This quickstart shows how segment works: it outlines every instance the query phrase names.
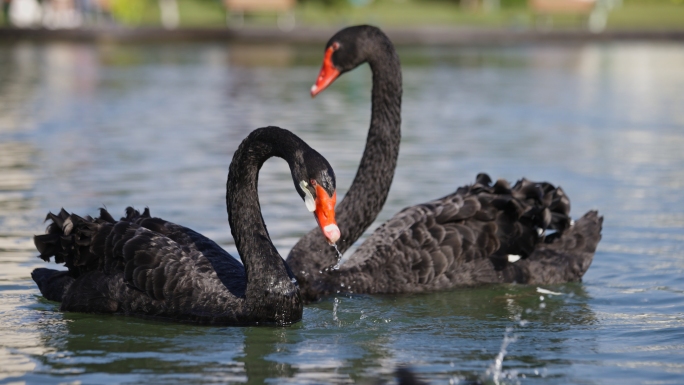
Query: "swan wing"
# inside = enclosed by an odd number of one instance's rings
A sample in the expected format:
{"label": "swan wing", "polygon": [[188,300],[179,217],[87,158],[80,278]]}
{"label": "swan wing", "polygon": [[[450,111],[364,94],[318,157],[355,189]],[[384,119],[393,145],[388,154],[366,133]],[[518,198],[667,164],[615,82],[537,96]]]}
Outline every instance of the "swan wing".
{"label": "swan wing", "polygon": [[[246,279],[243,266],[225,251],[209,257],[196,249],[197,243],[181,245],[169,237],[133,223],[119,222],[113,232],[121,232],[121,238],[126,240],[121,249],[120,259],[124,262],[124,280],[129,286],[145,293],[152,298],[160,300],[171,298],[184,298],[190,296],[197,298],[207,292],[228,291],[235,297],[243,297]],[[216,248],[209,248],[209,253],[214,253]]]}
{"label": "swan wing", "polygon": [[[397,292],[430,290],[492,282],[528,282],[532,273],[524,262],[544,243],[547,250],[570,228],[569,202],[562,189],[546,183],[531,182],[523,179],[511,187],[502,179],[492,185],[488,176],[480,174],[475,184],[459,188],[455,193],[430,202],[405,209],[377,229],[359,248],[345,265],[345,269],[358,275],[356,285],[373,285],[359,290],[375,292]],[[546,237],[547,232],[555,234]],[[363,284],[365,276],[368,282]]]}
{"label": "swan wing", "polygon": [[191,229],[157,217],[151,217],[149,209],[146,208],[142,214],[135,210],[129,207],[126,211],[126,216],[120,220],[136,223],[145,228],[167,237],[182,246],[201,253],[215,265],[219,274],[223,273],[228,274],[236,274],[244,271],[242,263],[237,259],[232,256],[214,241]]}

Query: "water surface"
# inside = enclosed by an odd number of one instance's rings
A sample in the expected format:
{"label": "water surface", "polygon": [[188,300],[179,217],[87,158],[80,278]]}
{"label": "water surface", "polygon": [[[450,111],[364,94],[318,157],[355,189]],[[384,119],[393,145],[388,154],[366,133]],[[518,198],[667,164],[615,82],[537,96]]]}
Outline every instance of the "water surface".
{"label": "water surface", "polygon": [[[30,277],[31,270],[45,264],[35,256],[31,236],[43,232],[45,213],[63,208],[85,215],[103,206],[120,215],[129,204],[204,233],[236,255],[224,212],[225,180],[231,155],[248,132],[259,126],[276,125],[291,129],[327,157],[336,170],[340,199],[353,178],[363,148],[370,111],[370,73],[367,66],[346,75],[313,101],[307,94],[320,66],[322,47],[229,46],[218,44],[113,45],[19,43],[0,45],[0,383],[372,383],[392,380],[395,368],[407,364],[423,379],[435,384],[485,382],[501,384],[679,384],[684,382],[684,98],[684,47],[680,44],[590,44],[567,47],[533,46],[510,48],[405,48],[400,51],[404,74],[403,137],[398,168],[388,201],[374,227],[404,207],[448,194],[485,171],[494,178],[546,180],[561,185],[571,198],[575,217],[593,208],[605,216],[603,237],[593,264],[581,283],[542,287],[560,295],[542,294],[535,286],[506,285],[410,296],[339,296],[305,307],[303,321],[289,328],[203,327],[126,317],[60,313],[57,304],[43,299]],[[259,179],[260,197],[270,235],[283,256],[315,223],[294,191],[285,162],[274,160],[266,163]]]}

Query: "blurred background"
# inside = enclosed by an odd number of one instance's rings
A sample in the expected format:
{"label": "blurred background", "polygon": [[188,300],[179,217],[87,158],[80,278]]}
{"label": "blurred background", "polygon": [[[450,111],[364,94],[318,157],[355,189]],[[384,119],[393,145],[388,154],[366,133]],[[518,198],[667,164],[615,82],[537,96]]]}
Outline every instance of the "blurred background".
{"label": "blurred background", "polygon": [[188,27],[219,28],[225,27],[240,28],[247,26],[278,27],[285,32],[299,27],[341,25],[370,23],[386,27],[440,26],[485,27],[547,30],[557,28],[595,31],[632,29],[645,30],[684,29],[684,0],[1,0],[3,7],[2,25],[22,28],[72,29],[76,28],[163,27],[169,29]]}

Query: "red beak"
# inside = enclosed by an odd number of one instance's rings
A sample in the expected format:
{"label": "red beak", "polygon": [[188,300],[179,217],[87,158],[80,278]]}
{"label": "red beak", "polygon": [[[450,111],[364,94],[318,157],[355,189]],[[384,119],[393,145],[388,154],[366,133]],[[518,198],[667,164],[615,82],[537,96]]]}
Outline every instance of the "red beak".
{"label": "red beak", "polygon": [[332,45],[326,50],[322,66],[318,76],[316,82],[311,89],[311,96],[314,97],[326,88],[340,75],[340,71],[333,65],[332,60],[332,54],[334,53],[335,49]]}
{"label": "red beak", "polygon": [[329,244],[335,244],[340,237],[340,232],[335,219],[335,213],[334,209],[336,202],[336,191],[331,198],[326,191],[320,185],[316,185],[316,195],[315,204],[316,208],[314,214],[321,229]]}

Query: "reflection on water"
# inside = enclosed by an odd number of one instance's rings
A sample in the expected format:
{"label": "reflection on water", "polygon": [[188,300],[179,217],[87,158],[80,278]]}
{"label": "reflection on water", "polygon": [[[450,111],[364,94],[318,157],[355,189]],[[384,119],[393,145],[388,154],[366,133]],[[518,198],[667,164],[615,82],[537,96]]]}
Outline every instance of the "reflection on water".
{"label": "reflection on water", "polygon": [[[407,364],[430,383],[679,383],[684,373],[684,319],[684,200],[680,191],[684,183],[684,70],[684,48],[675,44],[609,44],[566,47],[468,48],[461,49],[403,48],[404,95],[402,148],[392,191],[375,227],[404,207],[452,192],[456,186],[472,182],[478,171],[513,180],[523,176],[560,183],[572,199],[575,216],[597,207],[605,217],[604,238],[583,283],[546,288],[562,295],[539,294],[535,287],[501,286],[413,296],[340,296],[306,307],[303,321],[289,328],[208,328],[123,317],[60,313],[56,304],[40,298],[29,271],[44,264],[35,257],[31,236],[44,230],[44,213],[62,208],[90,215],[103,205],[118,214],[129,204],[201,231],[235,254],[225,217],[225,175],[233,151],[248,132],[257,127],[275,124],[295,131],[330,160],[337,174],[340,197],[352,181],[364,144],[370,109],[370,73],[366,67],[346,75],[313,101],[308,92],[320,66],[322,47],[270,46],[228,46],[220,44],[114,45],[20,43],[0,46],[0,381],[34,383],[179,383],[198,382],[357,383],[393,382],[396,368]],[[267,162],[260,176],[260,199],[271,237],[283,256],[313,222],[293,188],[284,161]]]}
{"label": "reflection on water", "polygon": [[[482,364],[493,360],[499,350],[500,338],[492,338],[507,330],[516,340],[507,347],[506,372],[524,373],[532,377],[542,368],[572,365],[569,359],[546,359],[529,355],[531,346],[548,344],[548,339],[553,338],[554,350],[581,353],[582,349],[592,349],[594,345],[589,335],[579,345],[575,335],[572,344],[566,344],[573,330],[592,327],[596,320],[587,305],[587,295],[580,286],[567,285],[561,298],[541,298],[533,287],[466,290],[462,292],[404,297],[345,297],[329,300],[306,309],[309,320],[289,328],[218,328],[189,326],[123,317],[76,314],[60,314],[41,309],[38,319],[34,320],[38,338],[29,343],[41,346],[41,350],[29,354],[38,364],[30,368],[35,379],[43,381],[51,375],[59,373],[63,381],[81,381],[88,383],[127,381],[146,382],[153,378],[175,383],[199,376],[206,381],[263,383],[269,379],[279,378],[281,382],[321,382],[342,383],[370,377],[392,378],[396,367],[407,361],[440,375],[436,379],[461,378],[474,381],[480,377]],[[435,344],[432,340],[436,337],[459,344]],[[331,316],[330,308],[339,303],[336,322]]]}

